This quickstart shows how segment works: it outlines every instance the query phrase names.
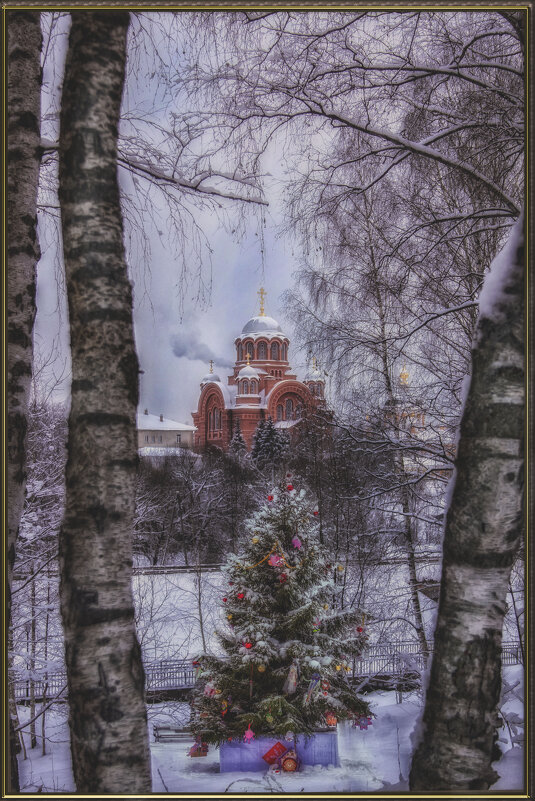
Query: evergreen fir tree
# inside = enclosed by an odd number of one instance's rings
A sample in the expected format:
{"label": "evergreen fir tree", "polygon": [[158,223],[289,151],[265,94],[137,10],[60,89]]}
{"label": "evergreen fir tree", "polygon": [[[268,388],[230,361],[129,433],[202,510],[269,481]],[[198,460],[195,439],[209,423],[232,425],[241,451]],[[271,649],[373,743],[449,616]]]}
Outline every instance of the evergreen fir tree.
{"label": "evergreen fir tree", "polygon": [[238,419],[236,429],[230,441],[228,451],[229,454],[232,458],[241,463],[247,452],[247,447],[241,431],[239,420]]}
{"label": "evergreen fir tree", "polygon": [[358,610],[341,610],[339,603],[335,578],[342,566],[333,564],[328,552],[319,543],[313,509],[302,491],[297,492],[289,482],[268,497],[267,502],[246,524],[246,535],[239,553],[231,555],[224,570],[227,586],[222,605],[226,619],[225,630],[218,633],[226,656],[220,657],[203,654],[194,661],[199,673],[192,704],[192,731],[205,742],[220,743],[230,739],[242,739],[249,726],[256,736],[284,737],[288,733],[310,735],[335,717],[339,720],[369,715],[368,707],[348,682],[349,662],[361,652],[366,640],[363,613]]}
{"label": "evergreen fir tree", "polygon": [[251,452],[251,457],[256,464],[259,459],[262,452],[266,423],[266,421],[262,418],[259,422],[253,436],[253,440]]}
{"label": "evergreen fir tree", "polygon": [[281,465],[287,457],[289,452],[289,438],[287,432],[276,428],[270,415],[266,420],[261,420],[257,427],[254,437],[251,457],[260,469],[267,467],[275,468]]}

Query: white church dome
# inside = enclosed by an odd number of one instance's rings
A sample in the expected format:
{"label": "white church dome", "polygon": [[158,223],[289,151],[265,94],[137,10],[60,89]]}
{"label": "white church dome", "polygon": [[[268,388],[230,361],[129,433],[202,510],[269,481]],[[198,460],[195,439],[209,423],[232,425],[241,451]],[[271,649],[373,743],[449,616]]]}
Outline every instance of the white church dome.
{"label": "white church dome", "polygon": [[245,379],[245,378],[249,379],[253,378],[259,380],[259,375],[256,369],[255,369],[249,365],[246,365],[239,371],[238,376],[239,379]]}
{"label": "white church dome", "polygon": [[307,373],[304,380],[307,381],[320,381],[325,382],[324,375],[320,371],[320,370],[316,368],[311,368]]}
{"label": "white church dome", "polygon": [[201,381],[201,384],[205,384],[211,382],[220,382],[221,380],[218,374],[214,373],[209,373],[205,375]]}
{"label": "white church dome", "polygon": [[282,330],[278,322],[271,317],[263,315],[264,316],[256,316],[247,321],[242,330],[242,335],[260,333],[267,333],[274,332],[272,333],[282,334]]}

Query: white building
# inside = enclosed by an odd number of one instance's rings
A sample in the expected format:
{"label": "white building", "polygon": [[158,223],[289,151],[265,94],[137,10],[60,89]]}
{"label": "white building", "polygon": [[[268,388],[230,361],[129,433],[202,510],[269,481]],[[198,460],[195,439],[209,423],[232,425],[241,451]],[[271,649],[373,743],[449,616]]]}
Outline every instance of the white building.
{"label": "white building", "polygon": [[143,413],[138,412],[137,417],[138,441],[138,448],[141,455],[149,448],[151,453],[156,449],[164,449],[189,448],[193,447],[195,427],[166,418],[162,414],[158,415],[150,414],[146,408]]}

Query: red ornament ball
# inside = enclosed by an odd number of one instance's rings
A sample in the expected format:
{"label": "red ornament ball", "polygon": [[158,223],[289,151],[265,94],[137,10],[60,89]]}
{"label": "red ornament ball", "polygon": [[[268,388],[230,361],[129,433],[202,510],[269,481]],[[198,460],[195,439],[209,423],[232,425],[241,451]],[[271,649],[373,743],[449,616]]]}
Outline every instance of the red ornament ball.
{"label": "red ornament ball", "polygon": [[313,513],[314,516],[318,516],[318,514],[319,514],[317,510],[316,509]]}
{"label": "red ornament ball", "polygon": [[268,495],[267,497],[268,501],[273,501],[273,495]]}
{"label": "red ornament ball", "polygon": [[225,602],[227,602],[227,597],[223,597],[222,601]]}
{"label": "red ornament ball", "polygon": [[287,576],[285,573],[281,573],[279,580],[281,584],[282,583],[286,582],[288,577]]}
{"label": "red ornament ball", "polygon": [[363,632],[363,628],[361,626],[357,627],[357,633],[362,633]]}
{"label": "red ornament ball", "polygon": [[248,642],[247,642],[245,643],[244,644],[245,648],[248,649],[252,648],[252,643]]}
{"label": "red ornament ball", "polygon": [[287,490],[290,491],[292,491],[294,488],[292,484],[288,484],[287,486]]}
{"label": "red ornament ball", "polygon": [[291,473],[287,473],[287,478],[290,478],[291,477]]}
{"label": "red ornament ball", "polygon": [[245,596],[243,592],[241,592],[237,594],[238,599],[242,600]]}

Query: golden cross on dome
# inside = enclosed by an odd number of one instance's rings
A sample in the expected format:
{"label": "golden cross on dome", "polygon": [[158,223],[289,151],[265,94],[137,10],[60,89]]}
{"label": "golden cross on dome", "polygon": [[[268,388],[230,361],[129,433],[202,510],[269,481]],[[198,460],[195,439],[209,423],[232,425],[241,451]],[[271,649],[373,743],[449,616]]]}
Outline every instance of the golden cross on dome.
{"label": "golden cross on dome", "polygon": [[313,357],[312,361],[313,365],[313,369],[316,370],[317,370],[317,364],[316,357]]}
{"label": "golden cross on dome", "polygon": [[261,287],[257,294],[260,296],[260,316],[265,316],[264,300],[267,293],[263,287]]}
{"label": "golden cross on dome", "polygon": [[408,386],[409,373],[408,372],[406,368],[406,365],[403,365],[403,368],[401,372],[399,377],[400,383],[401,385]]}
{"label": "golden cross on dome", "polygon": [[213,372],[213,364],[214,364],[213,360],[210,360],[210,368],[209,373],[212,374]]}
{"label": "golden cross on dome", "polygon": [[247,362],[247,366],[250,366],[250,361],[251,357],[249,352],[247,352],[246,357]]}

